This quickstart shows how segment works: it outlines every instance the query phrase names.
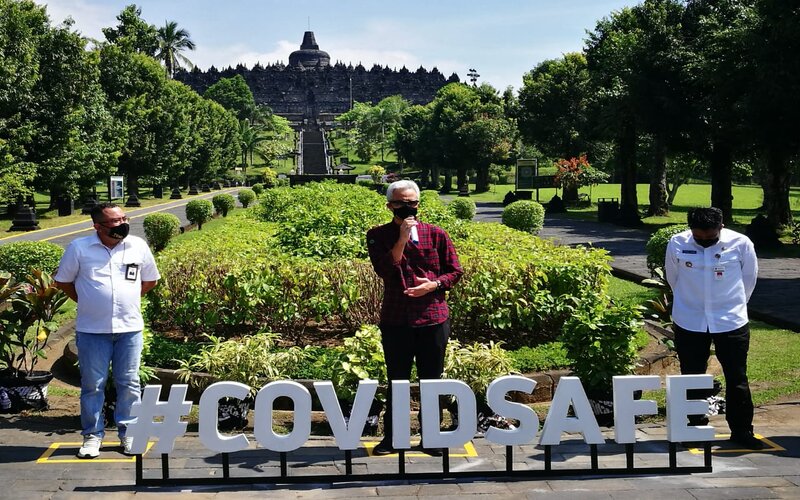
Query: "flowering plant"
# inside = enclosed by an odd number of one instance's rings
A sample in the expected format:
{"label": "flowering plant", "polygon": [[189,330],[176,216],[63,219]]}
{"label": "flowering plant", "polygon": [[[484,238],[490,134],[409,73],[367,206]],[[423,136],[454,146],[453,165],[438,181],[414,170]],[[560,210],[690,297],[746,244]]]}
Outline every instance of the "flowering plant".
{"label": "flowering plant", "polygon": [[45,357],[44,350],[51,334],[58,326],[54,318],[69,298],[55,286],[55,282],[49,274],[43,271],[34,270],[21,283],[13,283],[9,278],[0,278],[0,299],[7,306],[0,314],[0,364],[5,365],[5,370],[16,376],[31,376],[38,360]]}
{"label": "flowering plant", "polygon": [[559,159],[557,162],[557,172],[555,176],[555,184],[565,190],[572,189],[576,189],[582,185],[584,170],[591,167],[587,159],[586,155],[582,155],[577,158],[573,157],[569,159]]}

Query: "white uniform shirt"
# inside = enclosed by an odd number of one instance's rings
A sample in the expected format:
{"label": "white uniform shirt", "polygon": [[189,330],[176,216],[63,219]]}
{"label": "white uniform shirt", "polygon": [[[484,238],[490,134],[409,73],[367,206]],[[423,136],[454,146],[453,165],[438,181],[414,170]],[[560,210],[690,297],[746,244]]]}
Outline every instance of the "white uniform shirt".
{"label": "white uniform shirt", "polygon": [[758,265],[753,243],[745,235],[723,228],[718,242],[708,248],[703,248],[695,242],[690,229],[672,237],[667,247],[665,262],[665,274],[674,294],[672,315],[673,323],[689,331],[718,333],[732,331],[748,323],[747,304],[756,284]]}
{"label": "white uniform shirt", "polygon": [[54,280],[65,283],[74,283],[78,298],[76,331],[91,333],[121,333],[141,331],[144,326],[141,310],[141,281],[157,281],[160,277],[152,253],[144,240],[135,236],[128,236],[113,248],[106,247],[96,234],[72,240],[64,252]]}

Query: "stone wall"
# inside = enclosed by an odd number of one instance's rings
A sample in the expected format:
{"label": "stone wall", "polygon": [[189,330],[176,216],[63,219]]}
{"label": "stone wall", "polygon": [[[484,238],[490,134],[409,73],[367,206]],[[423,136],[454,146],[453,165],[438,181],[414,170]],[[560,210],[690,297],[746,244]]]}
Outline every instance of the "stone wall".
{"label": "stone wall", "polygon": [[361,64],[355,67],[338,63],[333,66],[311,69],[305,69],[277,64],[264,67],[257,64],[251,70],[241,65],[220,71],[213,67],[204,72],[196,69],[189,72],[181,70],[175,74],[175,79],[188,85],[201,94],[221,78],[229,78],[239,74],[245,79],[254,95],[256,103],[268,105],[276,114],[315,118],[322,114],[340,114],[350,109],[351,85],[353,101],[375,104],[385,97],[399,94],[413,104],[426,104],[432,101],[437,91],[447,83],[460,81],[456,73],[446,78],[435,68],[430,71],[422,68],[412,72],[404,68],[396,70],[376,65],[367,71]]}

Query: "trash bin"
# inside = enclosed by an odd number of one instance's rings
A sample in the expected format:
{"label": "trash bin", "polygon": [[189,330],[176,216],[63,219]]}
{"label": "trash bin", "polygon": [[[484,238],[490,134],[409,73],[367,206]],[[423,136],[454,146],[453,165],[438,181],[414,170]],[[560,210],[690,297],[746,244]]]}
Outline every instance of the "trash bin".
{"label": "trash bin", "polygon": [[72,215],[73,209],[73,201],[71,197],[67,196],[62,196],[57,199],[58,216],[68,216]]}
{"label": "trash bin", "polygon": [[598,222],[615,222],[619,215],[619,202],[618,198],[598,198]]}

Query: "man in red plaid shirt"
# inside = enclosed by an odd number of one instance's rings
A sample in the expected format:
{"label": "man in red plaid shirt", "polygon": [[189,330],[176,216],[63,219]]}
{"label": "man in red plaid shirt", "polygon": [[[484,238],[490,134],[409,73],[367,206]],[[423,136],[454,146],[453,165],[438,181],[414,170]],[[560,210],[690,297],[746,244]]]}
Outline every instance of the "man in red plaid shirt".
{"label": "man in red plaid shirt", "polygon": [[[380,315],[380,323],[388,380],[409,380],[415,359],[419,379],[440,379],[444,366],[445,350],[450,332],[449,315],[445,292],[458,282],[463,272],[451,240],[444,229],[416,220],[420,192],[417,184],[408,180],[393,182],[387,189],[387,207],[395,214],[391,222],[371,229],[366,233],[369,255],[375,271],[384,280],[384,297]],[[373,454],[382,455],[393,453],[391,419],[391,390],[389,390],[384,421],[385,437],[373,450]],[[426,453],[441,456],[441,450],[422,448]]]}

